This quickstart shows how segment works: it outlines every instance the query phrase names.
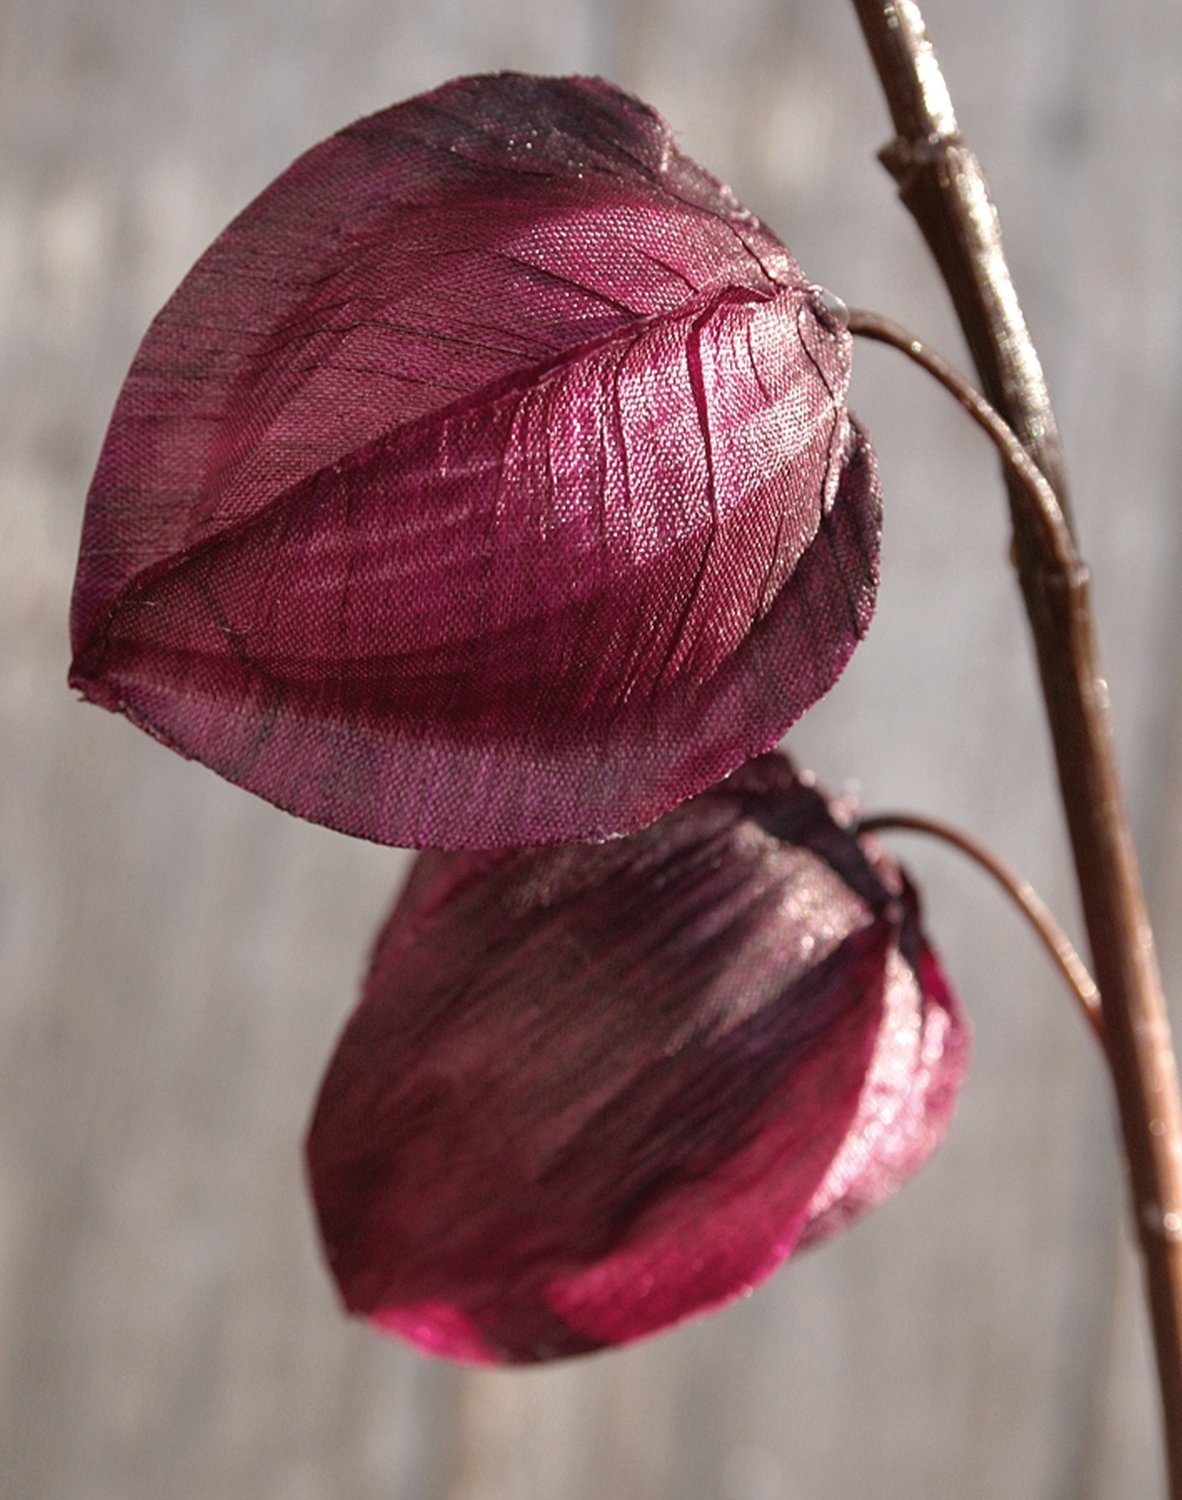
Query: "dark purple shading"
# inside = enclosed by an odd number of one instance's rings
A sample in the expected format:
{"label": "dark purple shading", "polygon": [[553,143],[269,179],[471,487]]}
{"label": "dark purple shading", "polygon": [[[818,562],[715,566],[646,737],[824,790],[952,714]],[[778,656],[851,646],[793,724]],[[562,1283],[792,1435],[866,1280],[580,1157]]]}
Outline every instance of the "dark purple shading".
{"label": "dark purple shading", "polygon": [[488,847],[595,837],[637,828],[769,745],[834,682],[870,621],[876,584],[880,503],[872,452],[844,406],[851,341],[784,247],[715,180],[679,153],[659,115],[600,80],[503,76],[462,79],[358,123],[309,151],[249,206],[202,257],[148,332],[120,396],[88,499],[72,616],[73,685],[178,750],[294,813],[356,835],[409,846]]}
{"label": "dark purple shading", "polygon": [[942,1136],[968,1058],[966,1026],[919,928],[915,897],[899,871],[871,841],[857,842],[833,817],[825,798],[778,755],[766,755],[636,835],[594,846],[421,857],[378,942],[361,1003],[346,1027],[322,1087],[307,1145],[311,1184],[330,1265],[348,1308],[431,1353],[477,1362],[532,1362],[624,1343],[741,1295],[772,1272],[800,1241],[820,1238],[892,1192]]}

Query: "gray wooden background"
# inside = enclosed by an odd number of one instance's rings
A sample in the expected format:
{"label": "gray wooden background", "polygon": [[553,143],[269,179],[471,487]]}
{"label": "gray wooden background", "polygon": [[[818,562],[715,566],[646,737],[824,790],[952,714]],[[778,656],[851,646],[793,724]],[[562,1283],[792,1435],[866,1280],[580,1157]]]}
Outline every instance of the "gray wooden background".
{"label": "gray wooden background", "polygon": [[[206,0],[3,0],[0,30],[0,1496],[13,1500],[754,1500],[1087,1499],[1159,1496],[1156,1409],[1103,1071],[1057,980],[992,889],[941,849],[905,847],[927,890],[931,927],[976,1022],[976,1062],[951,1139],[930,1169],[874,1219],[786,1270],[742,1306],[631,1351],[532,1373],[466,1373],[430,1363],[343,1320],[317,1258],[298,1154],[305,1115],[403,856],[297,824],[67,693],[65,616],[83,496],[117,389],[146,322],[222,224],[299,151],[352,118],[459,73],[500,68],[604,73],[656,103],[695,153],[780,231],[810,273],[852,301],[891,311],[963,359],[935,274],[874,156],[887,124],[850,7],[832,0],[502,0]],[[927,11],[964,124],[990,170],[1017,276],[1059,402],[1141,849],[1171,989],[1182,992],[1182,673],[1179,669],[1182,427],[1182,9],[1176,0],[995,0],[987,6],[932,0]],[[885,350],[860,351],[854,402],[876,435],[888,499],[879,620],[844,681],[792,739],[830,786],[858,788],[865,802],[933,809],[982,833],[1078,925],[993,461],[950,401]]]}

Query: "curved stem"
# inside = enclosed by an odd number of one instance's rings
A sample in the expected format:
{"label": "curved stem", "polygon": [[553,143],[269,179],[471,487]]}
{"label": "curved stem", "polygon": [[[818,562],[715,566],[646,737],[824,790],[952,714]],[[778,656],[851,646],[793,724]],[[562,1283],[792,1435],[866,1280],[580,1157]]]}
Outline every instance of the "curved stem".
{"label": "curved stem", "polygon": [[999,220],[981,164],[960,131],[947,87],[918,5],[912,0],[853,0],[892,118],[896,136],[880,153],[880,159],[896,181],[901,198],[918,225],[945,280],[987,397],[1005,416],[1055,490],[1068,517],[1067,486],[1060,441],[1046,381],[1006,261]]}
{"label": "curved stem", "polygon": [[[1045,530],[1032,519],[1024,493],[1011,478],[1014,549],[1034,642],[1105,1025],[1111,1074],[1119,1107],[1136,1230],[1141,1244],[1162,1401],[1170,1495],[1182,1500],[1182,1105],[1165,1001],[1118,772],[1106,684],[1099,668],[1085,568],[1070,569],[1047,548]],[[1006,265],[996,215],[981,167],[959,132],[948,92],[915,0],[853,0],[893,118],[897,139],[882,154],[941,269],[989,397],[1018,435],[1066,510],[1061,454],[1045,381]]]}
{"label": "curved stem", "polygon": [[891,811],[860,819],[854,827],[855,834],[899,831],[920,833],[937,838],[958,849],[989,874],[1026,918],[1068,985],[1089,1025],[1102,1047],[1106,1046],[1098,989],[1086,967],[1058,922],[1029,882],[1016,874],[985,846],[968,834],[940,820],[916,814]]}
{"label": "curved stem", "polygon": [[1055,491],[1000,413],[945,359],[907,329],[886,316],[866,309],[850,308],[847,318],[850,333],[897,349],[934,377],[961,405],[992,440],[1010,474],[1021,489],[1031,524],[1040,530],[1046,552],[1066,574],[1081,567],[1071,532]]}

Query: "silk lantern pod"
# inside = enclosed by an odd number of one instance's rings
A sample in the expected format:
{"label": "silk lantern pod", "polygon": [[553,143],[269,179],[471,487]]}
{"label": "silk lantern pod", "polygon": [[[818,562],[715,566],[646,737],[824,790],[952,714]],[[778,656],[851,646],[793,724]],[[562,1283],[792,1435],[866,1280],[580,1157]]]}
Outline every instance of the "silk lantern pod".
{"label": "silk lantern pod", "polygon": [[398,845],[471,848],[540,844],[633,831],[767,747],[834,682],[869,622],[875,595],[880,508],[873,453],[845,404],[851,340],[830,302],[773,234],[677,147],[654,111],[602,81],[504,75],[463,79],[361,121],[309,151],[254,201],[204,254],[151,327],[126,378],[89,494],[72,616],[74,686],[179,751],[296,814],[347,832]]}
{"label": "silk lantern pod", "polygon": [[819,790],[778,754],[761,757],[636,835],[592,846],[420,856],[377,944],[361,1003],[346,1027],[323,1085],[308,1139],[310,1176],[328,1258],[347,1307],[429,1352],[475,1362],[531,1362],[627,1342],[747,1292],[799,1245],[823,1238],[887,1196],[928,1155],[944,1131],[967,1061],[966,1025],[920,928],[917,900],[905,877],[872,839],[854,837]]}

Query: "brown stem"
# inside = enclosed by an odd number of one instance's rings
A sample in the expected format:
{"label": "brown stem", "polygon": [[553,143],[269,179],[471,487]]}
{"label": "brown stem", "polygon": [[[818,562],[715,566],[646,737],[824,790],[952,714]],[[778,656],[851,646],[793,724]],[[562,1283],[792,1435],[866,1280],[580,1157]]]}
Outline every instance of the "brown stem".
{"label": "brown stem", "polygon": [[[1063,569],[1015,496],[1013,511],[1016,559],[1035,645],[1104,1021],[1129,1170],[1136,1228],[1142,1247],[1163,1407],[1170,1495],[1182,1500],[1182,1108],[1164,998],[1118,776],[1106,687],[1097,660],[1086,568]],[[894,120],[897,140],[881,154],[937,260],[953,299],[987,394],[1021,439],[1064,505],[1066,492],[1057,431],[1044,379],[1006,266],[995,211],[979,164],[959,133],[947,90],[918,8],[911,0],[853,0]]]}
{"label": "brown stem", "polygon": [[855,834],[899,831],[920,833],[937,838],[960,850],[991,876],[1026,918],[1068,985],[1083,1015],[1102,1047],[1106,1045],[1097,986],[1062,928],[1029,882],[1018,876],[984,845],[963,831],[930,816],[891,811],[859,819],[854,830]]}
{"label": "brown stem", "polygon": [[981,165],[960,133],[948,91],[917,5],[908,0],[853,0],[891,112],[896,135],[879,156],[896,181],[902,200],[917,221],[948,287],[987,397],[1007,418],[1052,485],[1066,513],[1067,486],[1059,436],[1042,368],[1028,331],[1005,258],[997,215]]}
{"label": "brown stem", "polygon": [[1017,490],[1015,499],[1025,504],[1027,523],[1041,533],[1041,542],[1047,556],[1051,556],[1067,575],[1081,566],[1069,527],[1054,490],[1005,419],[951,364],[906,328],[879,313],[859,308],[848,309],[847,326],[853,335],[880,342],[899,350],[937,380],[953,396],[993,441]]}

